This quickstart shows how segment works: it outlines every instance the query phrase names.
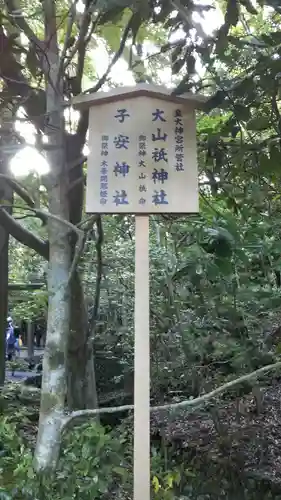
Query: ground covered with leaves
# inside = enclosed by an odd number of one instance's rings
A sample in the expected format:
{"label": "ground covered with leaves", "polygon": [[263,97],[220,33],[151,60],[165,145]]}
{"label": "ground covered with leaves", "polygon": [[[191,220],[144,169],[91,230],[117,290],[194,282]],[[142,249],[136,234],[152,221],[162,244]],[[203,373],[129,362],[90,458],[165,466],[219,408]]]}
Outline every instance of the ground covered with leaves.
{"label": "ground covered with leaves", "polygon": [[265,494],[281,495],[281,430],[280,426],[281,412],[281,380],[274,380],[272,385],[260,390],[258,398],[254,396],[252,391],[243,397],[214,402],[200,411],[189,412],[180,409],[176,414],[160,412],[152,416],[152,435],[161,436],[162,442],[172,456],[178,457],[180,463],[184,463],[188,468],[191,474],[199,479],[198,487],[204,492],[216,489],[217,498],[226,498],[220,496],[226,482],[236,490],[239,489],[239,495],[235,498],[248,498],[245,494],[246,488],[253,484],[257,489],[256,498],[267,498]]}
{"label": "ground covered with leaves", "polygon": [[[203,408],[192,411],[183,410],[154,412],[151,417],[152,475],[152,498],[156,500],[185,499],[200,500],[237,499],[281,499],[281,404],[281,378],[264,379],[256,392],[256,386],[244,390],[244,395],[233,393],[209,403]],[[36,388],[24,387],[22,383],[8,383],[1,398],[0,437],[0,473],[3,499],[28,500],[40,494],[39,498],[67,500],[77,498],[85,500],[117,498],[132,499],[132,416],[128,415],[122,424],[110,429],[91,422],[75,428],[63,438],[61,457],[55,477],[51,482],[46,480],[41,484],[32,469],[32,453],[36,440],[40,391]]]}

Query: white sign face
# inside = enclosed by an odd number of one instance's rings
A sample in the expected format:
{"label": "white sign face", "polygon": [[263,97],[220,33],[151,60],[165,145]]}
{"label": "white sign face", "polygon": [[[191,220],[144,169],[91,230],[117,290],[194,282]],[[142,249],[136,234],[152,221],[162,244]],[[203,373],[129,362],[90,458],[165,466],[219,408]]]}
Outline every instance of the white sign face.
{"label": "white sign face", "polygon": [[193,213],[199,211],[195,113],[188,103],[181,105],[150,97],[137,97],[93,106],[90,110],[89,137],[89,152],[87,170],[86,212],[91,213]]}

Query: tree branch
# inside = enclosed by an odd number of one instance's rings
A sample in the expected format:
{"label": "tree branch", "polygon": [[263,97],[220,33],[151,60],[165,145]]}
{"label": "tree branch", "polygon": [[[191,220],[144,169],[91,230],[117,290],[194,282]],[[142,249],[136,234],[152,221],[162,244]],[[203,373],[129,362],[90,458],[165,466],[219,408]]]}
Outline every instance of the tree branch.
{"label": "tree branch", "polygon": [[[91,216],[89,220],[85,221],[85,225],[83,228],[82,238],[80,235],[79,237],[76,249],[71,266],[71,268],[69,274],[69,282],[70,282],[78,265],[80,259],[83,253],[85,245],[87,239],[87,235],[88,231],[92,228],[93,224],[97,217],[96,215],[92,216]],[[82,230],[77,227],[76,226],[76,230],[82,232]]]}
{"label": "tree branch", "polygon": [[13,0],[5,0],[5,2],[9,16],[9,19],[13,25],[19,28],[26,36],[29,40],[35,44],[38,48],[42,50],[42,43],[37,37],[29,25],[26,21],[24,17],[20,7],[15,4],[17,3]]}
{"label": "tree branch", "polygon": [[172,7],[176,10],[177,10],[182,20],[186,25],[187,27],[191,27],[196,30],[198,36],[205,40],[208,38],[201,25],[192,18],[192,15],[191,10],[182,5],[180,0],[170,0],[169,2]]}
{"label": "tree branch", "polygon": [[26,208],[24,209],[33,212],[37,217],[42,218],[49,218],[54,220],[66,226],[70,230],[75,233],[76,233],[78,240],[75,251],[68,277],[68,281],[67,285],[69,284],[72,278],[80,259],[83,252],[87,236],[87,232],[90,224],[92,226],[94,220],[95,220],[96,216],[92,216],[91,220],[87,222],[83,230],[79,228],[70,222],[56,215],[46,211],[34,208]]}
{"label": "tree branch", "polygon": [[78,2],[78,0],[74,0],[70,7],[68,15],[67,29],[66,31],[64,44],[61,55],[60,60],[60,62],[58,74],[58,79],[62,77],[63,77],[64,69],[64,63],[67,51],[69,47],[69,43],[75,18],[76,10],[76,6]]}
{"label": "tree branch", "polygon": [[[90,23],[91,19],[91,13],[94,7],[96,2],[88,2],[83,13],[78,36],[71,50],[69,55],[67,56],[65,61],[63,60],[61,61],[62,65],[63,73],[74,57],[76,53],[84,47],[84,56],[85,53],[87,41],[86,37]],[[77,73],[81,74],[81,68]]]}
{"label": "tree branch", "polygon": [[80,258],[83,252],[87,234],[86,231],[83,231],[70,222],[56,215],[46,211],[38,209],[32,208],[27,208],[24,210],[28,210],[34,213],[37,217],[41,218],[44,217],[44,219],[49,218],[54,220],[60,223],[68,228],[72,232],[76,233],[78,240],[77,244],[69,273],[68,280],[68,285],[72,278],[75,270],[78,264]]}
{"label": "tree branch", "polygon": [[18,241],[24,245],[32,249],[40,255],[47,260],[49,259],[49,247],[48,242],[45,241],[36,236],[34,233],[25,228],[10,215],[4,208],[0,208],[0,225],[12,236]]}
{"label": "tree branch", "polygon": [[110,63],[109,64],[107,69],[103,75],[99,80],[95,86],[85,91],[84,94],[93,93],[97,92],[102,86],[105,82],[113,67],[121,56],[125,47],[126,42],[134,22],[135,18],[135,14],[132,14],[125,28],[121,39],[119,49],[114,55]]}
{"label": "tree branch", "polygon": [[[165,410],[176,410],[182,408],[194,408],[206,403],[213,398],[234,387],[244,382],[257,377],[267,372],[281,368],[281,361],[276,363],[269,365],[263,367],[250,373],[228,382],[210,392],[198,397],[194,399],[187,400],[177,403],[152,407],[150,407],[150,412],[153,412]],[[62,430],[71,422],[75,419],[83,417],[94,417],[99,414],[106,414],[134,410],[134,405],[125,405],[117,407],[111,407],[89,410],[81,410],[75,411],[65,417],[62,422]]]}
{"label": "tree branch", "polygon": [[4,174],[0,174],[0,180],[4,179],[15,192],[19,196],[25,201],[28,206],[33,208],[35,205],[34,201],[31,197],[27,191],[24,186],[23,186],[18,182],[16,180],[9,176]]}
{"label": "tree branch", "polygon": [[[29,119],[38,129],[43,130],[45,126],[45,92],[41,89],[37,89],[37,91],[32,87],[29,84],[22,72],[21,67],[17,62],[16,58],[11,53],[11,60],[9,65],[5,65],[2,68],[0,57],[0,76],[5,83],[5,87],[9,90],[9,95],[17,96],[17,104],[24,108]],[[0,26],[0,33],[1,37],[7,38],[2,26]]]}
{"label": "tree branch", "polygon": [[[2,179],[1,178],[5,180],[19,197],[21,197],[23,201],[27,204],[29,208],[34,209],[35,209],[35,203],[24,186],[10,176],[4,174],[0,174],[0,180]],[[46,223],[47,219],[47,215],[42,211],[38,210],[35,214],[37,218],[40,218],[44,224]],[[3,207],[3,202],[2,204],[2,209]],[[26,215],[25,218],[27,217]]]}
{"label": "tree branch", "polygon": [[97,265],[96,285],[95,290],[94,304],[92,316],[89,323],[89,340],[92,342],[94,338],[94,331],[97,320],[99,309],[101,288],[102,274],[103,263],[102,260],[102,246],[104,238],[102,223],[101,217],[102,216],[98,215],[96,223],[97,227],[97,239],[96,243]]}
{"label": "tree branch", "polygon": [[81,25],[81,31],[80,29],[79,39],[81,36],[81,42],[78,46],[77,75],[77,79],[79,83],[80,89],[80,93],[82,90],[82,80],[85,63],[85,59],[86,51],[88,45],[91,39],[93,33],[97,25],[98,20],[98,16],[92,21],[92,25],[89,31],[89,28],[91,20],[91,13],[93,9],[96,4],[95,0],[91,5],[91,0],[89,0],[86,9],[89,9],[89,6],[92,5],[91,11],[89,11],[86,19],[85,20],[85,26]]}
{"label": "tree branch", "polygon": [[[40,209],[28,207],[18,207],[24,210],[26,210],[31,212],[35,214],[40,219],[44,218],[44,220],[48,219],[49,218],[61,223],[62,224],[66,226],[72,231],[77,234],[78,238],[82,236],[83,236],[83,231],[77,227],[69,221],[49,212]],[[0,204],[0,208],[3,208],[3,204],[2,207]]]}
{"label": "tree branch", "polygon": [[275,88],[272,97],[272,109],[276,119],[277,123],[277,127],[275,127],[277,134],[278,132],[279,140],[279,145],[281,145],[281,118],[280,113],[277,102],[277,98],[278,86],[276,83]]}
{"label": "tree branch", "polygon": [[[34,250],[43,257],[48,260],[49,258],[49,243],[41,239],[25,228],[12,217],[5,209],[3,205],[0,205],[0,225],[4,227],[6,231],[14,237],[17,241]],[[76,249],[70,269],[68,282],[70,282],[83,252],[84,247],[87,235],[87,232],[96,218],[96,216],[92,216],[85,224],[83,230],[77,227],[70,222],[48,212],[33,208],[26,208],[20,207],[21,209],[30,211],[39,218],[45,220],[49,218],[61,223],[68,227],[69,229],[77,234],[78,240]]]}

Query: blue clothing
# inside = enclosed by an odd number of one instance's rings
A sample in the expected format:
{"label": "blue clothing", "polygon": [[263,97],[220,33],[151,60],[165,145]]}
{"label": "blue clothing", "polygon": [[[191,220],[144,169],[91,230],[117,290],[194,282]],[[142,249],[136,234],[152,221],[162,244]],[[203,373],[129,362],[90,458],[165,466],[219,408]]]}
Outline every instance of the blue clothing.
{"label": "blue clothing", "polygon": [[18,352],[16,353],[20,353],[20,349],[19,338],[16,338],[14,346],[16,351]]}
{"label": "blue clothing", "polygon": [[16,340],[16,338],[14,333],[14,329],[10,324],[6,332],[6,340],[8,348],[14,347]]}

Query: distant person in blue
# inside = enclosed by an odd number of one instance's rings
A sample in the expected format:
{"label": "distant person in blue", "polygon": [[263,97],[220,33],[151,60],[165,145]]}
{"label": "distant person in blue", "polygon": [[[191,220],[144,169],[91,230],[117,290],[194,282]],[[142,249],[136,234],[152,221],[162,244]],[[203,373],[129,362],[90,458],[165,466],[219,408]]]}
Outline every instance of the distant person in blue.
{"label": "distant person in blue", "polygon": [[7,320],[6,339],[6,347],[7,357],[8,361],[11,361],[15,353],[15,349],[16,339],[14,331],[13,322],[12,318],[8,316]]}

